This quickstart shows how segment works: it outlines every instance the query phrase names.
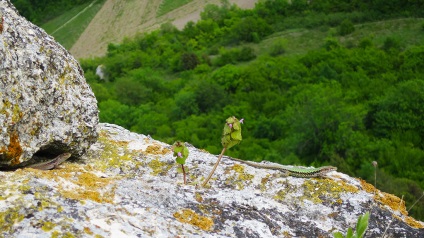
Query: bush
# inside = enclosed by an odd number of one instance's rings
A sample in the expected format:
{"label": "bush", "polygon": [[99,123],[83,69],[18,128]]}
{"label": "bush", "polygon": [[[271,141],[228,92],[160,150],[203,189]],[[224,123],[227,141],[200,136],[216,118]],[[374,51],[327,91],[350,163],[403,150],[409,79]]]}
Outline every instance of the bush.
{"label": "bush", "polygon": [[344,36],[350,34],[355,31],[355,28],[353,24],[350,20],[344,20],[339,26],[338,31],[339,35]]}
{"label": "bush", "polygon": [[277,41],[271,46],[270,56],[277,56],[285,53],[286,51],[286,41],[281,39]]}
{"label": "bush", "polygon": [[251,60],[255,58],[256,58],[255,52],[254,52],[253,48],[245,46],[243,47],[242,47],[238,55],[237,60],[238,61],[242,61],[240,62],[247,61]]}
{"label": "bush", "polygon": [[396,51],[400,50],[401,49],[400,42],[397,40],[391,37],[387,37],[385,41],[384,42],[382,49],[387,52]]}
{"label": "bush", "polygon": [[183,70],[190,70],[196,68],[199,63],[199,60],[196,54],[194,53],[183,53],[181,56],[181,62]]}

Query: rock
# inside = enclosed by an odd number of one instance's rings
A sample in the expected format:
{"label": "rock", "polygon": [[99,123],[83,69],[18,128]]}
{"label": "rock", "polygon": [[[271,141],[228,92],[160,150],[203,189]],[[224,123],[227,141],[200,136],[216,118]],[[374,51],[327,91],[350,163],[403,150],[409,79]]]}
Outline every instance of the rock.
{"label": "rock", "polygon": [[0,237],[94,237],[187,237],[332,237],[332,233],[339,231],[345,234],[349,227],[355,227],[358,216],[368,211],[371,213],[366,237],[381,237],[387,227],[386,237],[424,237],[424,223],[407,216],[404,204],[398,205],[401,201],[398,197],[378,191],[371,185],[363,181],[338,172],[330,172],[327,178],[305,178],[283,177],[279,171],[254,168],[224,157],[206,189],[198,186],[212,169],[218,157],[188,145],[190,153],[186,161],[185,168],[188,173],[188,184],[184,185],[180,167],[172,156],[171,146],[146,136],[130,132],[118,126],[107,124],[99,124],[99,139],[79,161],[67,161],[62,164],[62,169],[43,171],[28,168],[10,172],[0,172]]}
{"label": "rock", "polygon": [[0,143],[0,167],[15,165],[27,161],[35,154],[43,156],[55,156],[66,151],[78,156],[84,153],[97,138],[96,127],[98,123],[98,115],[97,102],[93,93],[84,78],[82,69],[76,60],[61,45],[56,42],[41,29],[20,16],[9,0],[0,0],[0,15],[3,19],[0,37]]}

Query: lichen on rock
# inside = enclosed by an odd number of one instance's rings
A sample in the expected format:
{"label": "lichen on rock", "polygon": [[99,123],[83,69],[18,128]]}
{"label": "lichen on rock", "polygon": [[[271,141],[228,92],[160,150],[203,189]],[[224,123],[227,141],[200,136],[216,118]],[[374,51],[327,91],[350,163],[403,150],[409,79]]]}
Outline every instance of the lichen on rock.
{"label": "lichen on rock", "polygon": [[186,165],[190,170],[187,186],[178,181],[179,168],[168,145],[144,135],[137,134],[115,125],[99,123],[99,138],[79,161],[65,161],[59,169],[44,171],[28,168],[10,172],[0,172],[0,237],[63,237],[70,235],[77,237],[176,237],[180,236],[197,237],[331,237],[335,231],[346,232],[347,228],[355,226],[358,216],[368,211],[371,215],[366,237],[380,237],[386,228],[390,225],[386,235],[392,237],[424,237],[424,223],[407,216],[404,205],[399,206],[400,199],[396,196],[383,193],[365,182],[338,172],[330,172],[326,178],[300,178],[279,176],[281,172],[273,170],[255,168],[224,157],[215,177],[208,189],[198,186],[218,157],[192,146],[187,147],[190,152]]}

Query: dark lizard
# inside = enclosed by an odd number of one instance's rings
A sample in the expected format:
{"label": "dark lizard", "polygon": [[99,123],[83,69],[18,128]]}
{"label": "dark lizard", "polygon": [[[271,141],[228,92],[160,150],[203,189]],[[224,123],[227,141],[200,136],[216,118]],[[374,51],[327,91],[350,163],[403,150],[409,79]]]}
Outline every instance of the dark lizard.
{"label": "dark lizard", "polygon": [[61,154],[52,159],[45,161],[32,164],[27,164],[25,163],[5,168],[6,167],[0,167],[0,170],[7,171],[12,171],[21,168],[32,168],[42,170],[48,170],[56,168],[63,162],[69,158],[70,158],[72,154],[67,152],[62,154]]}

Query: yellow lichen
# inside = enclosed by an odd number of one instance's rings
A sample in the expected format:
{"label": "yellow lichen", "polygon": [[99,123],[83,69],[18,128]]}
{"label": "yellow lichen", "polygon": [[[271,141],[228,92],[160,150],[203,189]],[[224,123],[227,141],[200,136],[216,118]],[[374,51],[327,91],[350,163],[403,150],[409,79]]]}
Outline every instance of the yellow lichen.
{"label": "yellow lichen", "polygon": [[385,205],[389,206],[392,210],[399,210],[402,214],[407,215],[406,207],[404,202],[403,201],[401,205],[401,199],[398,197],[391,194],[386,193],[378,191],[374,186],[366,182],[365,180],[359,179],[360,182],[363,189],[367,192],[377,194],[374,197],[375,200],[380,202]]}
{"label": "yellow lichen", "polygon": [[283,201],[285,200],[285,196],[287,195],[287,190],[279,190],[274,196],[273,198],[276,200]]}
{"label": "yellow lichen", "polygon": [[195,192],[195,200],[200,203],[203,202],[203,198],[201,194],[197,192]]}
{"label": "yellow lichen", "polygon": [[341,194],[347,192],[356,193],[360,190],[356,187],[341,181],[335,181],[331,179],[319,179],[319,183],[317,179],[306,179],[302,186],[304,190],[304,194],[301,198],[301,200],[306,199],[311,201],[315,203],[322,203],[321,197],[326,196],[334,199],[334,202],[339,203],[343,200],[340,199]]}
{"label": "yellow lichen", "polygon": [[169,153],[170,151],[169,149],[161,147],[159,144],[153,144],[155,145],[150,145],[147,147],[145,152],[149,154],[159,155],[163,155]]}
{"label": "yellow lichen", "polygon": [[148,167],[152,169],[151,175],[157,176],[159,174],[165,174],[171,169],[172,165],[173,164],[168,164],[159,160],[158,158],[154,158],[156,159],[152,159],[148,164]]}
{"label": "yellow lichen", "polygon": [[363,189],[367,192],[377,194],[374,197],[375,200],[391,208],[392,210],[401,212],[405,217],[404,219],[401,218],[397,216],[393,216],[396,218],[403,221],[412,227],[422,229],[420,228],[424,228],[424,226],[413,218],[408,216],[408,213],[406,209],[405,202],[405,201],[394,195],[379,191],[372,185],[366,182],[365,180],[359,179],[360,182]]}
{"label": "yellow lichen", "polygon": [[53,223],[49,221],[45,221],[42,226],[41,229],[46,232],[51,231],[56,225]]}
{"label": "yellow lichen", "polygon": [[20,109],[18,105],[16,103],[13,107],[12,120],[12,122],[17,122],[22,118],[23,114]]}
{"label": "yellow lichen", "polygon": [[245,184],[246,183],[250,184],[252,179],[254,178],[254,175],[246,173],[245,171],[245,167],[242,165],[238,164],[234,164],[234,165],[230,167],[225,170],[225,174],[229,174],[233,171],[235,172],[234,175],[229,176],[226,180],[226,184],[229,185],[237,186],[237,189],[241,190],[244,188]]}
{"label": "yellow lichen", "polygon": [[72,233],[68,232],[66,232],[60,237],[65,238],[74,238],[75,237]]}
{"label": "yellow lichen", "polygon": [[260,189],[262,192],[266,190],[266,185],[270,179],[271,175],[269,174],[267,175],[263,178],[261,180]]}
{"label": "yellow lichen", "polygon": [[19,137],[16,131],[14,131],[10,134],[9,143],[7,149],[0,149],[0,153],[3,153],[5,158],[10,161],[11,161],[11,164],[14,165],[18,164],[21,162],[19,160],[21,156],[23,151],[20,145],[19,141]]}
{"label": "yellow lichen", "polygon": [[11,207],[6,210],[7,211],[1,212],[0,213],[0,230],[6,232],[10,231],[11,228],[16,224],[20,222],[24,219],[24,215],[19,213],[20,209],[19,207]]}
{"label": "yellow lichen", "polygon": [[86,172],[79,175],[76,180],[71,179],[70,181],[79,187],[71,189],[66,189],[62,187],[59,191],[64,196],[72,199],[83,200],[89,199],[90,200],[101,203],[113,203],[114,196],[116,187],[114,186],[107,186],[113,183],[114,179],[112,178],[101,178],[94,174]]}
{"label": "yellow lichen", "polygon": [[89,235],[93,235],[94,234],[89,227],[84,227],[83,229],[84,233],[85,233]]}
{"label": "yellow lichen", "polygon": [[58,206],[57,208],[57,212],[60,213],[64,211],[64,208],[62,206]]}
{"label": "yellow lichen", "polygon": [[60,234],[60,232],[55,230],[55,232],[54,230],[51,234],[51,238],[58,238]]}
{"label": "yellow lichen", "polygon": [[214,223],[212,219],[204,216],[202,216],[194,212],[193,210],[189,209],[181,209],[183,210],[174,213],[173,215],[179,222],[190,224],[199,228],[206,231],[210,231],[213,227]]}
{"label": "yellow lichen", "polygon": [[104,171],[109,168],[116,168],[123,167],[125,162],[131,160],[130,153],[125,150],[129,142],[124,141],[118,142],[110,140],[105,135],[105,133],[100,133],[98,141],[103,147],[100,157],[95,163],[96,168]]}
{"label": "yellow lichen", "polygon": [[414,228],[419,229],[420,229],[424,228],[424,227],[421,222],[419,222],[413,218],[409,216],[405,218],[404,221],[409,225]]}
{"label": "yellow lichen", "polygon": [[[79,166],[74,164],[67,164],[65,165],[61,165],[62,169],[58,169],[43,171],[30,168],[26,168],[15,172],[20,173],[32,173],[34,176],[58,182],[58,190],[60,194],[65,197],[78,200],[84,200],[88,199],[100,203],[113,203],[114,196],[116,187],[113,185],[117,178],[113,177],[103,178],[86,171]],[[42,207],[47,206],[51,206],[50,200],[47,198],[43,198],[40,192],[36,192],[34,196],[42,201]],[[66,187],[62,182],[64,178],[69,183],[73,183],[74,186],[70,186],[67,183]],[[44,199],[48,203],[43,203]]]}

